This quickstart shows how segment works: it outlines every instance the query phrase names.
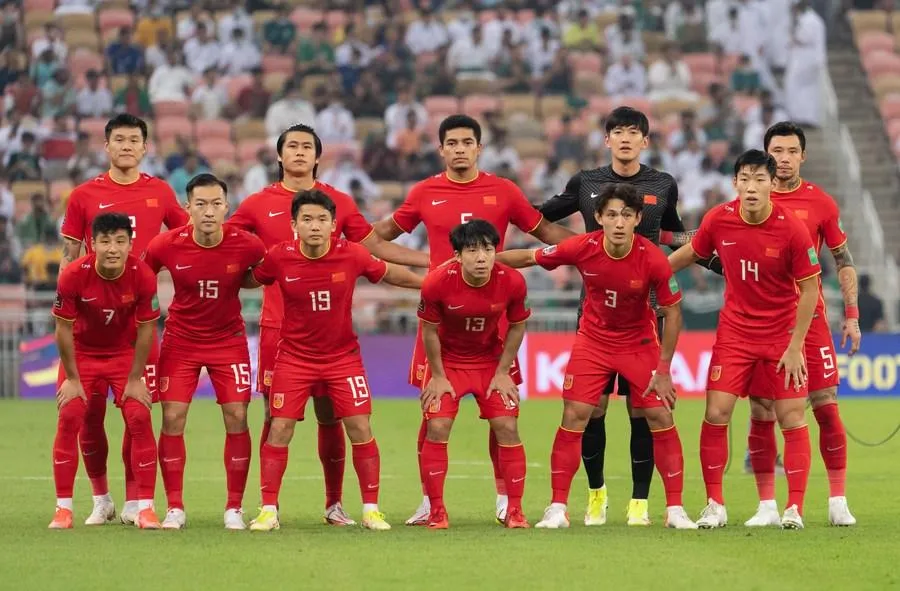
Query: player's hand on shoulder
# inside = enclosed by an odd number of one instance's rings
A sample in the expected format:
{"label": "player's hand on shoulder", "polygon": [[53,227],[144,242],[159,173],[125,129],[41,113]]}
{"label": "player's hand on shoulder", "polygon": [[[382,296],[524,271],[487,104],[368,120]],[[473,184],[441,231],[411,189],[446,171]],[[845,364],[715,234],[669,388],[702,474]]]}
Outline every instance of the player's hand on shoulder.
{"label": "player's hand on shoulder", "polygon": [[423,411],[430,412],[437,412],[440,407],[440,401],[443,396],[449,393],[455,400],[456,394],[452,385],[446,377],[437,377],[433,376],[428,382],[422,392],[420,398]]}
{"label": "player's hand on shoulder", "polygon": [[488,388],[487,397],[488,398],[495,394],[499,395],[503,401],[506,408],[511,409],[517,407],[520,401],[518,387],[510,376],[508,372],[498,372],[493,377]]}
{"label": "player's hand on shoulder", "polygon": [[661,400],[665,408],[671,412],[675,405],[676,401],[676,391],[670,375],[666,374],[654,373],[648,386],[641,396],[646,397],[654,394]]}
{"label": "player's hand on shoulder", "polygon": [[145,406],[149,409],[152,407],[152,398],[143,380],[141,379],[134,378],[127,381],[123,394],[123,399],[132,398]]}
{"label": "player's hand on shoulder", "polygon": [[87,398],[80,380],[65,379],[56,395],[58,409],[60,409],[68,403],[77,398],[80,398],[87,402]]}

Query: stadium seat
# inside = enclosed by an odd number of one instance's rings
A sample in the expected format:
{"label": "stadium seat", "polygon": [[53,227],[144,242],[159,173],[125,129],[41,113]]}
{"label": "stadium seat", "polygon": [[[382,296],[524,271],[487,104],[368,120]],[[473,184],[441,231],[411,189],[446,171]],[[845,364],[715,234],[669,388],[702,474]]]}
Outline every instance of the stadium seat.
{"label": "stadium seat", "polygon": [[690,69],[692,76],[697,73],[703,72],[708,73],[715,73],[717,69],[717,59],[715,55],[711,53],[687,53],[682,56],[683,61]]}
{"label": "stadium seat", "polygon": [[96,30],[96,15],[93,13],[84,13],[73,12],[69,13],[57,14],[55,20],[64,32],[75,29],[85,29]]}
{"label": "stadium seat", "polygon": [[457,79],[456,86],[456,93],[462,96],[473,94],[489,94],[496,91],[497,84],[494,80],[490,80],[477,78]]}
{"label": "stadium seat", "polygon": [[516,16],[517,21],[522,25],[528,25],[534,20],[535,16],[535,11],[530,9],[521,9],[517,11]]}
{"label": "stadium seat", "polygon": [[[245,139],[237,143],[237,160],[242,166],[256,162],[258,153],[261,148],[267,148],[269,143],[264,139]],[[272,151],[274,152],[274,147],[272,147]]]}
{"label": "stadium seat", "polygon": [[100,49],[100,39],[94,29],[68,29],[64,31],[64,39],[68,46],[70,51],[79,48],[84,48],[93,51],[98,51]]}
{"label": "stadium seat", "polygon": [[879,100],[891,94],[900,94],[900,75],[896,74],[888,74],[877,77],[879,78],[870,78],[870,84],[877,99]]}
{"label": "stadium seat", "polygon": [[870,31],[862,34],[856,41],[860,54],[865,54],[874,51],[878,51],[893,52],[895,47],[895,39],[893,35],[883,31]]}
{"label": "stadium seat", "polygon": [[33,195],[37,193],[45,195],[47,194],[47,184],[43,181],[13,181],[10,186],[10,190],[13,194],[14,198],[16,202],[22,201],[27,204]]}
{"label": "stadium seat", "polygon": [[45,24],[54,21],[54,14],[52,10],[53,1],[51,0],[51,8],[48,10],[41,9],[27,10],[23,17],[23,24],[27,32],[37,31],[42,37],[44,33],[43,28]]}
{"label": "stadium seat", "polygon": [[891,139],[892,145],[900,135],[900,119],[894,119],[887,122],[886,130],[888,135]]}
{"label": "stadium seat", "polygon": [[105,65],[103,57],[95,51],[79,47],[70,52],[68,56],[68,64],[70,72],[74,78],[82,77],[88,70],[104,71]]}
{"label": "stadium seat", "polygon": [[[543,130],[548,142],[552,143],[556,141],[563,132],[563,125],[562,120],[558,117],[545,117],[543,121]],[[584,136],[587,134],[587,127],[585,123],[582,119],[572,119],[570,125],[571,130],[575,135]]]}
{"label": "stadium seat", "polygon": [[233,126],[234,137],[237,142],[250,139],[260,139],[265,140],[267,137],[267,133],[264,120],[260,119],[244,119],[235,122]]}
{"label": "stadium seat", "polygon": [[26,16],[30,13],[44,11],[53,13],[52,12],[55,8],[56,0],[24,0],[22,7],[24,8],[24,12]]}
{"label": "stadium seat", "polygon": [[577,73],[585,71],[601,74],[603,70],[603,58],[599,53],[589,52],[574,52],[569,54],[568,61],[569,66]]}
{"label": "stadium seat", "polygon": [[252,86],[253,82],[253,77],[249,74],[241,74],[230,77],[227,81],[227,91],[229,100],[233,102],[236,101],[241,92],[246,88]]}
{"label": "stadium seat", "polygon": [[276,73],[292,74],[294,70],[294,57],[289,55],[271,54],[263,55],[262,62],[262,68],[267,73]]}
{"label": "stadium seat", "polygon": [[471,95],[466,97],[462,101],[462,112],[477,118],[481,118],[487,112],[499,112],[501,108],[501,102],[498,97],[491,95]]}
{"label": "stadium seat", "polygon": [[[323,74],[319,75],[307,75],[302,78],[301,87],[303,95],[308,98],[312,96],[313,92],[319,87],[328,87],[331,79],[328,75]],[[282,72],[281,75],[290,75],[290,72],[286,73]],[[290,59],[293,60],[292,56]]]}
{"label": "stadium seat", "polygon": [[700,71],[691,74],[691,90],[704,96],[709,95],[709,86],[714,83],[724,84],[726,81],[715,72]]}
{"label": "stadium seat", "polygon": [[55,138],[51,136],[42,142],[40,148],[40,153],[42,158],[49,161],[54,161],[67,160],[73,156],[75,152],[75,143],[73,139],[65,138]]}
{"label": "stadium seat", "polygon": [[654,104],[653,111],[656,116],[662,118],[674,113],[680,113],[689,110],[695,110],[698,106],[696,102],[692,101],[688,101],[673,99],[660,101]]}
{"label": "stadium seat", "polygon": [[517,151],[521,159],[535,158],[540,159],[545,159],[550,155],[551,147],[549,143],[543,139],[526,138],[514,140],[512,145]]}
{"label": "stadium seat", "polygon": [[534,116],[536,107],[536,97],[531,94],[504,94],[501,99],[502,109],[503,113],[507,115],[514,113],[525,113],[530,116]]}
{"label": "stadium seat", "polygon": [[153,104],[153,108],[155,117],[187,117],[190,109],[190,103],[187,101],[159,101]]}
{"label": "stadium seat", "polygon": [[436,63],[439,58],[439,54],[432,52],[424,52],[415,56],[416,66],[418,68],[425,67]]}
{"label": "stadium seat", "polygon": [[257,10],[250,13],[254,22],[254,27],[261,38],[261,29],[264,27],[265,23],[277,17],[277,11],[273,10]]}
{"label": "stadium seat", "polygon": [[197,147],[198,152],[211,163],[219,161],[227,161],[232,164],[236,161],[237,151],[233,143],[224,141],[219,138],[200,138]]}
{"label": "stadium seat", "polygon": [[189,119],[185,116],[165,117],[156,119],[156,137],[161,144],[167,140],[174,139],[178,136],[193,139],[194,135],[193,125]]}
{"label": "stadium seat", "polygon": [[872,10],[870,11],[851,11],[849,14],[851,27],[855,37],[860,37],[862,32],[879,31],[886,31],[888,28],[888,12]]}
{"label": "stadium seat", "polygon": [[[278,95],[283,89],[285,82],[288,78],[287,74],[280,72],[273,72],[263,74],[263,87],[269,92],[274,95]],[[277,101],[277,96],[272,99]]]}
{"label": "stadium seat", "polygon": [[50,182],[49,191],[49,196],[51,203],[56,204],[62,203],[67,199],[68,195],[74,187],[72,181],[65,179]]}
{"label": "stadium seat", "polygon": [[383,118],[373,117],[362,117],[355,120],[356,135],[361,141],[365,141],[368,136],[372,134],[385,133],[385,124]]}
{"label": "stadium seat", "polygon": [[509,115],[505,118],[504,125],[508,132],[510,141],[518,139],[540,139],[544,137],[542,124],[529,114],[520,112],[516,112]]}
{"label": "stadium seat", "polygon": [[306,7],[298,7],[290,14],[290,19],[297,27],[301,31],[308,31],[312,29],[313,25],[323,20],[324,16],[321,10],[314,9]]}
{"label": "stadium seat", "polygon": [[750,108],[759,104],[758,97],[740,94],[734,94],[732,98],[732,104],[739,115],[744,116]]}
{"label": "stadium seat", "polygon": [[886,121],[900,118],[900,94],[892,94],[885,97],[880,103],[879,108],[882,118]]}
{"label": "stadium seat", "polygon": [[900,74],[900,56],[891,52],[877,51],[873,51],[862,56],[862,64],[869,77],[877,78],[885,74]]}
{"label": "stadium seat", "polygon": [[540,107],[543,117],[548,117],[561,116],[570,110],[566,96],[556,95],[552,95],[550,96],[545,96],[540,99]]}
{"label": "stadium seat", "polygon": [[195,122],[195,133],[197,138],[202,139],[213,139],[221,141],[231,142],[232,130],[232,125],[230,121],[222,119],[200,119]]}
{"label": "stadium seat", "polygon": [[627,106],[641,111],[649,115],[653,109],[652,103],[646,97],[624,97],[617,101],[617,106]]}
{"label": "stadium seat", "polygon": [[425,97],[423,104],[429,114],[449,114],[458,113],[460,108],[459,99],[454,96],[443,96],[438,95]]}
{"label": "stadium seat", "polygon": [[603,74],[595,71],[585,70],[575,71],[573,86],[575,96],[589,96],[602,93],[604,92],[604,79]]}
{"label": "stadium seat", "polygon": [[407,191],[403,182],[382,181],[377,183],[381,190],[381,198],[393,202],[398,202],[404,199]]}
{"label": "stadium seat", "polygon": [[114,8],[110,9],[105,9],[100,12],[98,16],[98,27],[101,33],[113,29],[118,30],[124,27],[133,28],[135,23],[134,14],[131,10],[125,9]]}

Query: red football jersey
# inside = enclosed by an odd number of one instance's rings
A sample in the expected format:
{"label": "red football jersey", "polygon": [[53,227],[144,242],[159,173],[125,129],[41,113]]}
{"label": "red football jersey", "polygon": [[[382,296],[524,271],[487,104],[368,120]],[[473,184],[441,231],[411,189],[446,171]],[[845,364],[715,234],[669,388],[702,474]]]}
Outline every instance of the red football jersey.
{"label": "red football jersey", "polygon": [[[800,185],[791,192],[772,192],[772,200],[792,211],[804,224],[808,229],[817,253],[821,251],[823,243],[830,249],[838,248],[846,243],[847,237],[841,225],[839,208],[831,196],[816,185],[802,180]],[[824,315],[826,311],[823,296],[817,304],[817,314]]]}
{"label": "red football jersey", "polygon": [[172,336],[195,342],[209,343],[243,334],[244,328],[239,295],[245,272],[263,259],[267,250],[258,237],[237,228],[224,228],[222,243],[212,247],[205,247],[196,243],[193,236],[193,226],[189,225],[159,235],[150,243],[144,257],[145,263],[157,274],[164,266],[171,274],[175,290],[173,302],[169,307],[166,323],[166,337]]}
{"label": "red football jersey", "polygon": [[159,234],[163,226],[171,229],[180,227],[189,223],[189,216],[177,199],[171,187],[161,179],[142,173],[134,183],[123,185],[115,182],[105,173],[76,187],[69,197],[61,232],[66,237],[84,242],[87,252],[91,252],[92,224],[95,217],[100,214],[113,212],[127,214],[131,219],[133,230],[133,242],[132,251],[137,257],[142,254],[151,240]]}
{"label": "red football jersey", "polygon": [[442,361],[446,367],[492,367],[498,362],[503,350],[503,342],[500,336],[499,327],[501,319],[505,318],[512,324],[524,322],[532,315],[526,304],[526,281],[519,271],[498,263],[494,265],[489,282],[476,288],[464,281],[460,262],[453,262],[429,272],[423,283],[418,313],[418,317],[426,322],[440,325],[438,331],[441,344]]}
{"label": "red football jersey", "polygon": [[405,232],[412,232],[419,223],[424,223],[428,237],[432,270],[453,257],[454,252],[449,239],[450,231],[459,224],[474,218],[483,219],[494,225],[500,236],[498,250],[502,250],[507,229],[510,222],[526,233],[532,232],[542,221],[542,214],[532,206],[517,186],[509,180],[489,173],[482,172],[473,180],[466,183],[453,182],[442,173],[419,182],[411,188],[405,201],[392,216],[394,223]]}
{"label": "red football jersey", "polygon": [[358,349],[358,340],[352,325],[352,302],[356,280],[362,275],[374,284],[380,282],[387,272],[387,264],[372,256],[365,247],[343,239],[332,240],[330,250],[319,258],[311,259],[302,254],[298,241],[284,242],[270,249],[262,263],[253,269],[253,276],[263,285],[278,285],[284,297],[284,302],[292,312],[284,318],[279,346],[279,356],[283,350],[291,355],[314,363],[325,364],[338,360]]}
{"label": "red football jersey", "polygon": [[136,257],[128,255],[123,274],[112,280],[102,277],[96,270],[96,254],[88,254],[67,266],[59,277],[56,300],[53,313],[56,317],[74,322],[74,335],[76,350],[81,354],[108,356],[121,354],[133,347],[136,336],[136,324],[156,321],[160,315],[156,292],[156,276],[150,268]]}
{"label": "red football jersey", "polygon": [[702,258],[709,258],[715,251],[720,256],[726,281],[725,300],[719,319],[719,331],[727,331],[735,336],[760,341],[780,339],[788,335],[795,325],[798,300],[797,281],[817,276],[821,271],[815,247],[806,228],[798,218],[777,202],[773,202],[771,212],[764,222],[756,224],[747,223],[741,215],[739,199],[713,208],[705,215],[698,230],[691,243],[696,254]]}
{"label": "red football jersey", "polygon": [[574,265],[582,275],[585,291],[582,318],[577,332],[615,351],[657,342],[656,315],[650,303],[650,289],[655,291],[658,305],[662,307],[672,306],[681,300],[681,292],[665,254],[647,238],[635,234],[630,251],[622,258],[613,258],[605,250],[603,230],[568,238],[556,246],[549,246],[535,251],[535,263],[546,269],[553,269],[561,265]]}
{"label": "red football jersey", "polygon": [[[296,240],[291,225],[291,206],[293,198],[296,193],[285,188],[281,182],[270,185],[261,191],[250,196],[241,203],[227,224],[256,234],[268,249],[283,242]],[[332,239],[339,239],[342,235],[352,242],[361,242],[370,236],[374,228],[362,215],[352,197],[326,184],[317,181],[314,188],[328,194],[336,204],[336,228]],[[278,283],[265,287],[260,322],[261,326],[280,328],[284,317],[284,304]]]}

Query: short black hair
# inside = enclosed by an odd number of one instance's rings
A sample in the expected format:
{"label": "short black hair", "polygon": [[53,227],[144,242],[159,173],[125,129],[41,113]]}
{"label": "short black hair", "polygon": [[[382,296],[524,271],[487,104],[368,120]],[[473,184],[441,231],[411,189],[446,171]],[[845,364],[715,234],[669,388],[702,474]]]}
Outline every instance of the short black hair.
{"label": "short black hair", "polygon": [[762,167],[766,170],[771,178],[775,177],[777,166],[774,158],[764,151],[754,149],[746,151],[737,158],[734,165],[734,177],[737,177],[741,169],[745,167],[750,167],[754,169]]}
{"label": "short black hair", "polygon": [[[276,141],[276,150],[279,157],[281,157],[284,145],[286,141],[287,137],[290,133],[299,132],[310,134],[313,138],[315,149],[316,160],[320,159],[323,152],[323,144],[321,139],[317,134],[314,128],[305,124],[296,124],[283,131]],[[279,174],[279,179],[283,178],[283,174],[284,170],[281,162],[278,162]],[[318,166],[316,163],[313,168],[313,178],[317,178]]]}
{"label": "short black hair", "polygon": [[329,195],[319,190],[315,189],[298,191],[292,199],[291,210],[292,219],[296,220],[302,206],[305,205],[317,205],[322,207],[328,211],[333,219],[336,218],[336,205]]}
{"label": "short black hair", "polygon": [[224,195],[227,197],[228,193],[227,184],[212,173],[202,173],[191,178],[186,187],[186,194],[189,201],[192,196],[193,192],[197,187],[206,187],[219,186],[222,190]]}
{"label": "short black hair", "polygon": [[472,129],[477,143],[481,145],[482,135],[482,130],[480,124],[473,118],[467,115],[461,114],[447,116],[440,124],[438,133],[440,143],[442,146],[448,132],[455,129]]}
{"label": "short black hair", "polygon": [[800,143],[801,151],[805,151],[806,145],[806,138],[803,129],[798,125],[790,121],[783,121],[773,124],[766,132],[764,138],[764,148],[767,153],[772,138],[778,136],[787,136],[796,135]]}
{"label": "short black hair", "polygon": [[646,115],[639,110],[626,106],[621,106],[616,108],[607,116],[605,124],[605,131],[607,135],[615,129],[619,127],[637,127],[641,133],[645,137],[649,135],[649,121]]}
{"label": "short black hair", "polygon": [[98,215],[94,220],[92,224],[92,237],[95,239],[102,234],[112,234],[120,230],[124,230],[127,234],[130,240],[132,235],[133,229],[130,218],[125,213],[111,212]]}
{"label": "short black hair", "polygon": [[623,201],[625,206],[631,209],[637,214],[643,210],[643,196],[639,194],[635,186],[629,183],[608,183],[602,187],[598,196],[595,200],[595,212],[599,214],[603,211],[610,201],[614,199],[619,199]]}
{"label": "short black hair", "polygon": [[491,246],[495,248],[499,245],[500,240],[500,236],[497,229],[488,221],[481,219],[472,219],[464,223],[457,225],[450,233],[450,242],[454,252],[460,252],[466,248],[473,247],[486,247]]}
{"label": "short black hair", "polygon": [[143,119],[127,113],[122,113],[117,115],[108,121],[105,127],[105,137],[108,142],[113,131],[122,128],[136,128],[140,129],[144,142],[146,142],[148,137],[148,128],[146,123]]}

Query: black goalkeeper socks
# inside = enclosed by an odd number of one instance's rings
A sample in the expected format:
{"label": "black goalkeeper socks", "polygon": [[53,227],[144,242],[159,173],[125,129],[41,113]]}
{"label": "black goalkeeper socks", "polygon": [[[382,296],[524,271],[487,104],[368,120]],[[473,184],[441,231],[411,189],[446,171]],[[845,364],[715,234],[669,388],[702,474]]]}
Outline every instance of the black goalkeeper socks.
{"label": "black goalkeeper socks", "polygon": [[582,457],[589,484],[589,489],[600,489],[604,484],[604,469],[606,442],[605,415],[599,418],[592,418],[588,423],[582,436]]}
{"label": "black goalkeeper socks", "polygon": [[643,418],[631,418],[631,436],[630,447],[632,463],[633,499],[647,499],[654,469],[653,454],[653,444],[652,435],[647,420]]}

